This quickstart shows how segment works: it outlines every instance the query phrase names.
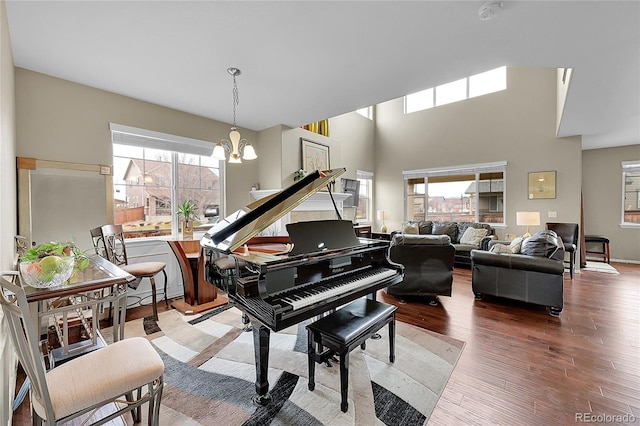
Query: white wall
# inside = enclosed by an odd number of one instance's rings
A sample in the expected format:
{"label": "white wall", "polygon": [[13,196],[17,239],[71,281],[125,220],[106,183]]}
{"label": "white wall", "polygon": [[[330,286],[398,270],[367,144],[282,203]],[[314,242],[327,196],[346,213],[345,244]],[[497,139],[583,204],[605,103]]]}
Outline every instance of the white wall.
{"label": "white wall", "polygon": [[[392,218],[386,222],[390,229],[398,229],[403,219],[404,211],[402,170],[406,170],[507,161],[506,214],[506,228],[496,230],[501,238],[506,232],[523,234],[524,230],[515,226],[515,211],[540,211],[542,223],[551,221],[580,223],[581,161],[580,137],[555,138],[556,118],[556,69],[526,68],[507,68],[507,90],[406,115],[403,112],[403,99],[396,99],[377,106],[376,135],[376,171],[375,209],[388,209]],[[557,170],[557,198],[549,200],[529,200],[527,194],[528,172]],[[557,217],[552,220],[547,218],[549,210],[557,212]]]}
{"label": "white wall", "polygon": [[[0,193],[3,201],[0,205],[0,271],[14,269],[15,254],[14,243],[14,237],[17,231],[17,224],[16,203],[11,201],[16,199],[15,148],[15,91],[13,59],[4,0],[0,4],[0,167],[2,171],[0,175]],[[10,426],[12,422],[12,406],[16,376],[16,358],[12,346],[9,341],[5,322],[0,310],[0,424]]]}
{"label": "white wall", "polygon": [[621,227],[622,203],[622,161],[640,161],[640,144],[628,146],[604,149],[588,150],[582,152],[583,168],[582,186],[584,190],[584,229],[586,235],[604,235],[610,239],[611,258],[617,260],[634,260],[640,263],[640,227],[631,228],[627,227]]}

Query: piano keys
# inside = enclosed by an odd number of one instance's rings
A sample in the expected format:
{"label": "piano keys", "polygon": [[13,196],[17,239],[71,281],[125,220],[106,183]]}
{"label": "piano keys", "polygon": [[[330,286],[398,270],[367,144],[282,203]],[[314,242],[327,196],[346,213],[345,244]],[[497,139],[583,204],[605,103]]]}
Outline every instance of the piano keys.
{"label": "piano keys", "polygon": [[330,220],[303,222],[287,225],[289,236],[268,237],[258,236],[259,233],[322,188],[326,187],[346,170],[339,169],[330,171],[312,173],[285,190],[253,203],[229,216],[206,233],[200,243],[207,253],[230,256],[245,267],[241,270],[238,266],[228,293],[229,301],[245,313],[252,323],[256,369],[256,404],[265,405],[270,402],[269,385],[267,376],[270,334],[322,314],[364,296],[372,295],[378,290],[401,281],[404,273],[403,267],[390,261],[388,257],[388,244],[383,241],[358,238],[350,221]]}

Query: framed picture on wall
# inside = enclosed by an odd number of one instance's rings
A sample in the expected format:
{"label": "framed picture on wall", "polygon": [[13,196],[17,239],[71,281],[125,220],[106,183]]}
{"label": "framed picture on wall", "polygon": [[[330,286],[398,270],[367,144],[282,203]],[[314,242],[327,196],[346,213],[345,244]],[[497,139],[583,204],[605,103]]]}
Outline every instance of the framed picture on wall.
{"label": "framed picture on wall", "polygon": [[302,164],[301,168],[307,172],[311,172],[317,170],[327,170],[330,168],[329,159],[329,147],[312,141],[301,138]]}
{"label": "framed picture on wall", "polygon": [[541,172],[530,172],[528,175],[528,199],[556,199],[556,171],[543,171]]}

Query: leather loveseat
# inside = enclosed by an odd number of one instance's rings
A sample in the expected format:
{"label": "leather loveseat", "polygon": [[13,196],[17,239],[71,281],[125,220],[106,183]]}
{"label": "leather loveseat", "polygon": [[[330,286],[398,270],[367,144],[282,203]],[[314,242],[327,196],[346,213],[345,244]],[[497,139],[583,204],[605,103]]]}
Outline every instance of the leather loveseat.
{"label": "leather loveseat", "polygon": [[455,250],[455,266],[461,266],[469,268],[471,264],[470,254],[473,249],[488,250],[489,242],[495,239],[495,231],[490,225],[485,223],[464,222],[417,221],[405,224],[402,231],[405,235],[408,233],[422,235],[448,235]]}
{"label": "leather loveseat", "polygon": [[453,273],[455,249],[447,235],[422,235],[394,234],[389,250],[389,257],[391,261],[404,265],[404,277],[403,281],[387,288],[386,292],[391,295],[404,296],[427,296],[431,297],[430,304],[437,305],[436,296],[440,295],[451,296],[453,279]]}
{"label": "leather loveseat", "polygon": [[564,246],[560,237],[552,231],[547,230],[538,233],[523,241],[518,253],[509,252],[504,245],[494,243],[490,246],[497,245],[503,250],[487,251],[475,250],[471,251],[472,273],[472,288],[477,300],[486,294],[546,306],[552,316],[557,316],[563,309]]}

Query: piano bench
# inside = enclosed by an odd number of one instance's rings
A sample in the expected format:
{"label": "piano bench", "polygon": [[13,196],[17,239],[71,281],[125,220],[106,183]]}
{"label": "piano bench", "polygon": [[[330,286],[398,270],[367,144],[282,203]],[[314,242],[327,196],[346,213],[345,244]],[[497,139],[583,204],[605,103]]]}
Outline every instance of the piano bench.
{"label": "piano bench", "polygon": [[[365,298],[361,298],[306,326],[308,333],[308,344],[309,390],[313,391],[315,387],[315,363],[327,362],[334,354],[338,354],[340,359],[341,410],[346,413],[348,409],[347,397],[348,393],[348,369],[349,353],[359,345],[364,350],[366,340],[376,334],[384,325],[389,324],[390,363],[395,361],[395,347],[394,343],[395,331],[395,315],[396,307]],[[324,347],[329,349],[321,353],[316,353],[316,343],[319,351]]]}

